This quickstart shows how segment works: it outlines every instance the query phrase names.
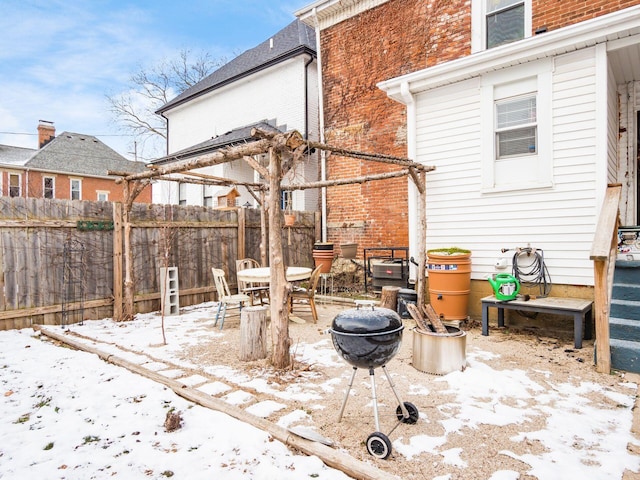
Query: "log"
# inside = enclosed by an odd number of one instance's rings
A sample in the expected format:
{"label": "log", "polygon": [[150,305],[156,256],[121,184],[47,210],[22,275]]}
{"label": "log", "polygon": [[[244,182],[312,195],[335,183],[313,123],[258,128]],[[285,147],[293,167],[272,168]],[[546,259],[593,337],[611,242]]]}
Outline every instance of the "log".
{"label": "log", "polygon": [[240,329],[240,352],[239,356],[241,361],[251,361],[263,359],[267,357],[267,337],[266,314],[266,308],[261,306],[244,307],[241,312]]}
{"label": "log", "polygon": [[397,297],[400,287],[394,286],[383,286],[381,293],[381,299],[379,305],[381,307],[387,308],[396,311],[397,309]]}
{"label": "log", "polygon": [[431,304],[427,304],[422,306],[423,312],[437,333],[449,333],[445,326],[442,322],[440,317],[435,311]]}
{"label": "log", "polygon": [[340,470],[354,478],[366,480],[400,480],[397,476],[387,473],[370,464],[352,457],[343,451],[334,449],[326,445],[302,437],[287,429],[226,402],[175,380],[141,366],[130,361],[89,345],[84,342],[70,338],[70,335],[53,331],[36,325],[34,329],[49,337],[64,343],[79,350],[95,354],[104,361],[127,369],[132,372],[143,376],[166,386],[179,396],[204,407],[224,413],[234,418],[267,432],[277,440],[294,449],[309,455],[317,455],[326,465]]}

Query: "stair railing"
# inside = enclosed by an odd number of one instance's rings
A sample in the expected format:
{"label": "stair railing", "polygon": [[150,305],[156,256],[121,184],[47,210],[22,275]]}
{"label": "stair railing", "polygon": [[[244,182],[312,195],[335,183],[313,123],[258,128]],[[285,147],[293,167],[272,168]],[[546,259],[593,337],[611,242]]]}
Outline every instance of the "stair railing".
{"label": "stair railing", "polygon": [[617,232],[620,220],[619,213],[619,206],[622,188],[621,184],[611,184],[607,188],[597,225],[590,256],[594,263],[594,306],[596,337],[596,355],[597,361],[596,370],[601,373],[610,373],[611,365],[609,326],[609,319],[612,291],[613,275],[617,253],[618,237]]}

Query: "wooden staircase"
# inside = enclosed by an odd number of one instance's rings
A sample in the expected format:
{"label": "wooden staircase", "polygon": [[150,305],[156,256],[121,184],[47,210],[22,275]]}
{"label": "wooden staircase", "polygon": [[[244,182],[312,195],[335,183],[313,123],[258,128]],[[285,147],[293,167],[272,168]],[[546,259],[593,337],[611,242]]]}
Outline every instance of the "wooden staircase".
{"label": "wooden staircase", "polygon": [[615,264],[615,269],[613,277],[612,294],[610,305],[609,324],[611,363],[612,368],[636,373],[640,373],[640,261],[630,261],[618,260]]}

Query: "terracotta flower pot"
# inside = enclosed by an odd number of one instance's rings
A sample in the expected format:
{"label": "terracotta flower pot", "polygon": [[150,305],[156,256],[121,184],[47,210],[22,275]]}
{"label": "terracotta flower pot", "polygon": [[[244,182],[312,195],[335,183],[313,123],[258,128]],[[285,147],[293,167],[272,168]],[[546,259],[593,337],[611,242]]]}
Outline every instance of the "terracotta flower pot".
{"label": "terracotta flower pot", "polygon": [[347,244],[341,244],[340,247],[341,252],[341,256],[346,259],[352,259],[356,257],[357,251],[357,243],[351,243]]}
{"label": "terracotta flower pot", "polygon": [[320,273],[330,273],[333,261],[334,254],[333,247],[333,243],[316,243],[314,246],[313,253],[312,253],[316,267],[320,266],[321,268]]}
{"label": "terracotta flower pot", "polygon": [[291,213],[287,213],[284,215],[285,225],[286,226],[293,226],[295,223],[295,214]]}

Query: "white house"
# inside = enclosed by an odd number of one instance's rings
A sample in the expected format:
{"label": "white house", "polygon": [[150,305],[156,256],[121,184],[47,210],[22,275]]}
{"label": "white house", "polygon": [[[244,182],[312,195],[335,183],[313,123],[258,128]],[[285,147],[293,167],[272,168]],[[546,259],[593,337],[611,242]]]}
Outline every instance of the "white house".
{"label": "white house", "polygon": [[473,278],[482,279],[495,272],[496,259],[501,249],[529,245],[543,250],[555,284],[593,285],[593,265],[589,256],[604,195],[608,183],[623,183],[622,225],[638,225],[637,138],[640,103],[640,7],[637,6],[484,51],[476,44],[472,55],[383,82],[378,86],[407,107],[409,156],[437,168],[428,178],[428,245],[451,244],[473,248]]}
{"label": "white house", "polygon": [[[250,129],[256,126],[284,131],[295,130],[311,140],[318,140],[318,91],[315,38],[314,30],[297,19],[264,42],[240,55],[156,111],[167,119],[168,129],[167,156],[153,163],[161,164],[250,140]],[[159,203],[174,203],[215,206],[218,187],[212,186],[160,182],[154,186],[153,201]],[[227,164],[198,169],[199,173],[247,182],[259,182],[260,178],[245,161],[238,161]],[[291,205],[296,210],[318,210],[318,192],[312,189],[284,194],[283,202]],[[313,181],[318,179],[318,162],[314,154],[304,166],[292,173],[285,181]],[[255,204],[255,199],[242,187],[238,188],[240,195],[236,200],[237,205]]]}

